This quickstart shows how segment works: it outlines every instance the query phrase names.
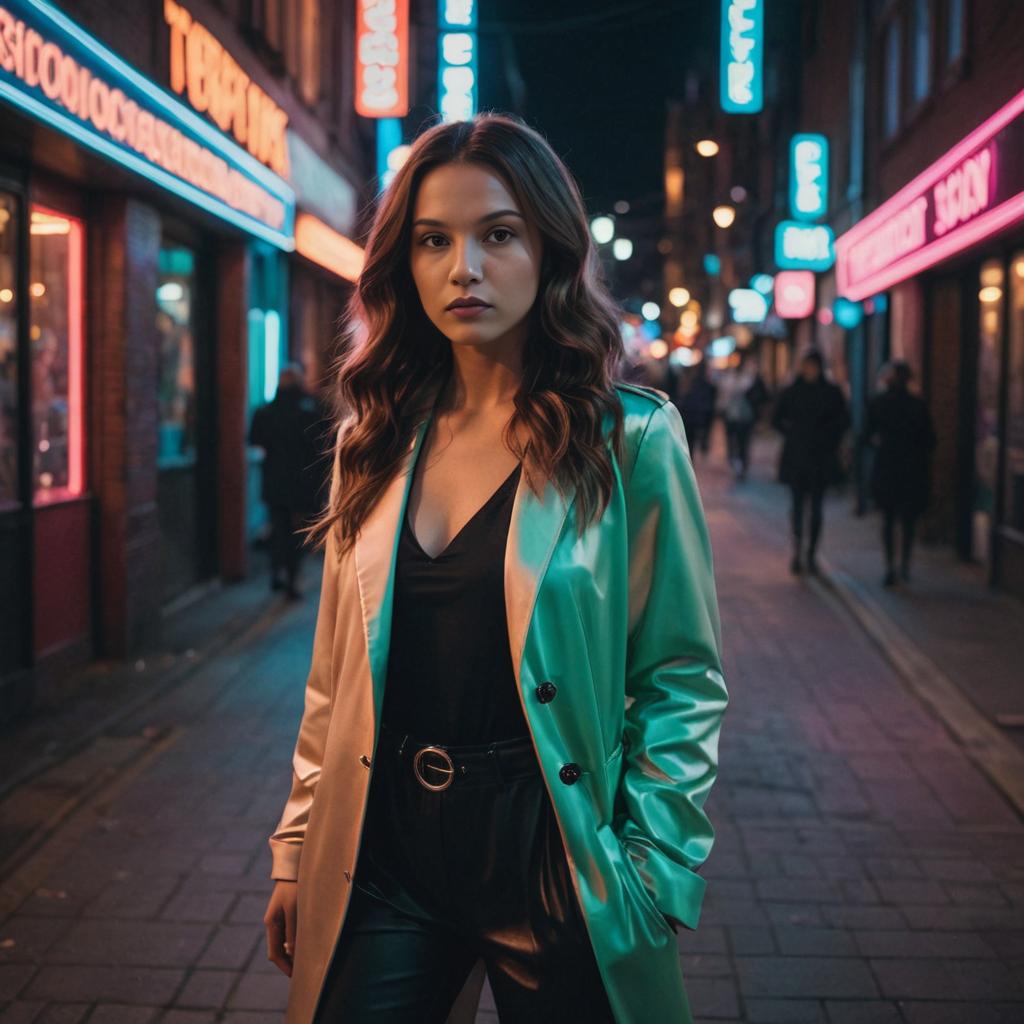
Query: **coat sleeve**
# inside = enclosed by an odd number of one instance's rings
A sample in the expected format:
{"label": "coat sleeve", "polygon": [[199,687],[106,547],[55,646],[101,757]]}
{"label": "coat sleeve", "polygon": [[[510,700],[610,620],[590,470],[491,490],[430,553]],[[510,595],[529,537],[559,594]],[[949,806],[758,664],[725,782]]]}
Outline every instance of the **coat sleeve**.
{"label": "coat sleeve", "polygon": [[721,667],[720,629],[709,537],[681,418],[670,402],[654,411],[642,435],[627,491],[629,529],[629,639],[627,655],[624,770],[618,794],[615,829],[658,908],[690,928],[697,926],[706,882],[697,872],[712,847],[715,832],[703,807],[716,776],[720,725],[729,700]]}
{"label": "coat sleeve", "polygon": [[[268,841],[272,858],[271,879],[297,881],[299,861],[309,815],[322,766],[332,701],[332,653],[338,605],[338,561],[335,534],[332,529],[326,544],[318,615],[315,629],[311,663],[305,687],[304,710],[292,759],[292,785],[280,821]],[[332,480],[332,489],[338,485],[336,470]]]}

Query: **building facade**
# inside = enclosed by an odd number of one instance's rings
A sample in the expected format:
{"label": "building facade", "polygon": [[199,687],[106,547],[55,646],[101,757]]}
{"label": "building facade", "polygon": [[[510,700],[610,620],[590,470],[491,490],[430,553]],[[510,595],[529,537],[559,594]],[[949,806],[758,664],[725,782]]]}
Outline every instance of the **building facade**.
{"label": "building facade", "polygon": [[260,524],[258,453],[245,443],[252,408],[273,395],[281,362],[300,359],[314,388],[331,362],[337,318],[361,267],[360,221],[374,192],[373,128],[354,116],[352,97],[353,4],[308,0],[167,0],[147,2],[0,0],[0,575],[0,721],[27,707],[52,673],[95,656],[123,657],[156,641],[161,615],[209,581],[244,577],[249,543]]}

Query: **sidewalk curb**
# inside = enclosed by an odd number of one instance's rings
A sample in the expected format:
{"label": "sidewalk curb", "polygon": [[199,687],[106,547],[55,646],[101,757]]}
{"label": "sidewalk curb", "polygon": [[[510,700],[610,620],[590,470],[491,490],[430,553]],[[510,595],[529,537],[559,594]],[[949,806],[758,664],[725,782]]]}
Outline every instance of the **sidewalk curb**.
{"label": "sidewalk curb", "polygon": [[865,586],[847,573],[835,568],[820,556],[818,560],[823,572],[814,585],[840,601],[912,690],[937,716],[970,756],[1002,792],[1020,815],[1024,818],[1024,752],[1010,740],[976,708],[957,685],[879,606]]}

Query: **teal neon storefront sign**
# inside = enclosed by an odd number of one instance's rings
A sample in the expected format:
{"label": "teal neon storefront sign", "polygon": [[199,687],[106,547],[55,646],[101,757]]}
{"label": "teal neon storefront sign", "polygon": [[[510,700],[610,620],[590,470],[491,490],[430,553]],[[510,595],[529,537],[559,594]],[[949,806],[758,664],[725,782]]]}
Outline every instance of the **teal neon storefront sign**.
{"label": "teal neon storefront sign", "polygon": [[286,252],[294,249],[295,194],[290,185],[194,113],[171,94],[150,81],[45,0],[0,0],[0,98],[100,155],[148,179],[201,208]]}

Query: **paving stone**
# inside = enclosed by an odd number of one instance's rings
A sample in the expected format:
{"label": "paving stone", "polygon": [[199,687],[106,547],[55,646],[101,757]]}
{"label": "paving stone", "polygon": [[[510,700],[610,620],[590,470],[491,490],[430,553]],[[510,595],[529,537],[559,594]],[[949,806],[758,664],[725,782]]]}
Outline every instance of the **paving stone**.
{"label": "paving stone", "polygon": [[992,946],[977,934],[966,932],[932,932],[899,930],[862,930],[853,932],[853,937],[860,952],[867,957],[919,957],[932,958],[953,957],[989,959],[997,956]]}
{"label": "paving stone", "polygon": [[32,1024],[46,1005],[40,1001],[17,1000],[0,1007],[0,1024]]}
{"label": "paving stone", "polygon": [[89,1017],[89,1024],[148,1024],[153,1021],[160,1011],[157,1007],[134,1006],[117,1004],[101,1004],[95,1007]]}
{"label": "paving stone", "polygon": [[715,1019],[737,1017],[740,1013],[738,996],[736,990],[735,980],[731,978],[711,978],[698,977],[686,979],[686,990],[694,1016],[700,1019]]}
{"label": "paving stone", "polygon": [[211,1011],[201,1011],[172,1009],[164,1012],[157,1024],[215,1024],[218,1018],[218,1014]]}
{"label": "paving stone", "polygon": [[819,1000],[779,999],[769,999],[755,998],[745,1000],[748,1021],[752,1024],[824,1024],[827,1018]]}
{"label": "paving stone", "polygon": [[776,997],[810,999],[833,998],[870,998],[879,994],[866,961],[855,957],[832,958],[826,957],[788,957],[774,956],[758,957],[736,956],[741,991],[745,997]]}
{"label": "paving stone", "polygon": [[152,966],[185,966],[195,963],[211,935],[210,926],[148,921],[128,921],[83,919],[77,923],[47,951],[46,960],[50,963],[75,964],[102,964]]}
{"label": "paving stone", "polygon": [[219,1009],[224,1006],[229,994],[239,977],[238,972],[199,970],[190,975],[184,987],[175,1000],[176,1007]]}
{"label": "paving stone", "polygon": [[36,969],[33,964],[0,964],[0,1000],[12,1000],[19,996]]}
{"label": "paving stone", "polygon": [[1012,998],[1024,999],[1024,989],[1006,966],[997,962],[984,960],[922,959],[873,959],[869,962],[884,996],[895,999],[996,1000]]}
{"label": "paving stone", "polygon": [[900,1001],[900,1007],[907,1024],[1021,1024],[1021,1003],[968,1002],[907,1001]]}
{"label": "paving stone", "polygon": [[247,973],[240,978],[237,985],[228,1002],[228,1008],[232,1010],[284,1010],[287,1005],[289,978],[278,970],[273,973]]}
{"label": "paving stone", "polygon": [[774,937],[774,929],[770,927],[756,927],[730,926],[727,930],[734,953],[751,955],[773,953],[778,952]]}
{"label": "paving stone", "polygon": [[246,965],[256,946],[263,943],[264,937],[258,930],[249,925],[221,925],[215,929],[211,940],[200,956],[197,966],[205,968],[226,968],[240,970]]}
{"label": "paving stone", "polygon": [[869,1001],[849,1001],[827,1000],[825,1003],[829,1024],[902,1024],[902,1018],[897,1004],[875,1000]]}
{"label": "paving stone", "polygon": [[42,967],[23,994],[26,998],[73,1002],[121,1002],[160,1006],[168,1004],[184,978],[183,970],[118,966],[84,966],[63,965]]}
{"label": "paving stone", "polygon": [[786,956],[849,956],[856,955],[858,951],[850,933],[844,930],[828,928],[806,928],[778,925],[774,929],[779,951]]}
{"label": "paving stone", "polygon": [[46,1005],[36,1019],[36,1024],[77,1024],[85,1019],[90,1009],[89,1005],[85,1002],[69,1003],[58,1003],[54,1002]]}
{"label": "paving stone", "polygon": [[12,963],[37,962],[51,945],[70,928],[71,922],[65,918],[35,917],[18,914],[7,919],[0,927],[0,965]]}

